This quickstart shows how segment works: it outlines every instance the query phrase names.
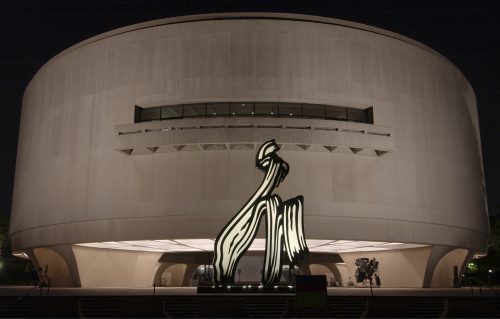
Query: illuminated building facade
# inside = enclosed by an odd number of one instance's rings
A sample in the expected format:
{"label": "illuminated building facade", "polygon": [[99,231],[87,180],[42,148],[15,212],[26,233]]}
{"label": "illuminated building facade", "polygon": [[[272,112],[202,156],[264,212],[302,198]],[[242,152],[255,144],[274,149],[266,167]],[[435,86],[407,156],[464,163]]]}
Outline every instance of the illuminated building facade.
{"label": "illuminated building facade", "polygon": [[[345,283],[354,278],[355,258],[377,257],[383,287],[447,287],[453,284],[453,266],[460,270],[467,261],[486,250],[488,223],[475,93],[461,72],[447,59],[426,46],[398,34],[365,25],[333,19],[292,14],[228,13],[180,17],[147,22],[104,33],[67,49],[49,61],[37,72],[24,93],[10,234],[15,251],[41,265],[48,264],[54,285],[91,287],[106,286],[146,287],[157,284],[173,286],[194,284],[201,266],[210,264],[216,235],[253,193],[264,176],[255,166],[255,152],[260,144],[274,138],[280,147],[280,156],[291,165],[286,181],[275,190],[283,198],[304,195],[304,231],[311,256],[301,267],[302,273],[325,274]],[[238,281],[259,281],[265,234],[261,231],[238,266]]]}

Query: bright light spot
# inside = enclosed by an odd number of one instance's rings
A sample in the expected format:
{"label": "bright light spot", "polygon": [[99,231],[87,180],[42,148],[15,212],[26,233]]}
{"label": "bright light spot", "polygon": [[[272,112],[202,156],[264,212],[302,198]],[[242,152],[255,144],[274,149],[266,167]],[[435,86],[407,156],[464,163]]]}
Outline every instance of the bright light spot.
{"label": "bright light spot", "polygon": [[25,259],[29,259],[28,255],[26,253],[22,252],[13,252],[12,255],[19,258]]}
{"label": "bright light spot", "polygon": [[488,272],[491,273],[492,273],[492,270],[490,268]]}
{"label": "bright light spot", "polygon": [[475,273],[479,271],[479,268],[475,263],[471,262],[467,264],[467,271],[473,273]]}

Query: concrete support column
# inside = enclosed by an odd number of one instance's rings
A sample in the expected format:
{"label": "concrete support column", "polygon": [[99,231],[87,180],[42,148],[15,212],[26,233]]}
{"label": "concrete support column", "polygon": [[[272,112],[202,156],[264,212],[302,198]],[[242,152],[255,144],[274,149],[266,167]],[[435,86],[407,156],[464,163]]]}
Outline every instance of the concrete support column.
{"label": "concrete support column", "polygon": [[175,264],[173,263],[162,262],[155,275],[154,280],[154,284],[156,284],[156,286],[161,286],[161,277],[164,271],[169,267]]}
{"label": "concrete support column", "polygon": [[74,288],[75,287],[81,287],[81,283],[78,269],[78,265],[73,251],[71,245],[61,245],[59,246],[55,246],[51,247],[52,249],[61,255],[65,261],[70,271],[70,273]]}
{"label": "concrete support column", "polygon": [[[336,281],[342,282],[343,279],[341,274],[335,263],[325,263],[324,266],[325,266],[331,271],[334,276]],[[330,279],[328,278],[327,278],[328,280]]]}
{"label": "concrete support column", "polygon": [[429,288],[431,284],[432,278],[437,265],[441,258],[454,249],[453,247],[443,246],[433,246],[427,263],[424,277],[422,285],[422,288]]}

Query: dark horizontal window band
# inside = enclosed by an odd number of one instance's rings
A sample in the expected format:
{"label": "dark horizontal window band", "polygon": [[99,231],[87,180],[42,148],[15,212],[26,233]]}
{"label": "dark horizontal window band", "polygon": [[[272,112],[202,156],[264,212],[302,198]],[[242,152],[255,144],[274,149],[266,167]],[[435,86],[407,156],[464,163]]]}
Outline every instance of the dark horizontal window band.
{"label": "dark horizontal window band", "polygon": [[240,117],[259,117],[320,119],[355,122],[373,124],[373,107],[362,109],[347,107],[318,104],[292,103],[271,102],[217,102],[213,103],[198,103],[174,105],[143,108],[139,106],[135,106],[135,111],[134,122],[137,123],[153,121],[190,118]]}

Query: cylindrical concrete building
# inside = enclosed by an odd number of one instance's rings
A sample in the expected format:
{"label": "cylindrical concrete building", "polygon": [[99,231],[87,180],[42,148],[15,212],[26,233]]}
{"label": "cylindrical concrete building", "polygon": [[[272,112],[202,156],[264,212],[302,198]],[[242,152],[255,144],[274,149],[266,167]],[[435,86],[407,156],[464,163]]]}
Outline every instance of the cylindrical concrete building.
{"label": "cylindrical concrete building", "polygon": [[[447,287],[453,284],[453,267],[463,268],[464,263],[487,249],[488,223],[475,93],[461,72],[444,57],[424,45],[397,34],[361,24],[326,18],[291,14],[227,13],[180,17],[147,22],[104,33],[74,46],[54,57],[38,71],[26,89],[23,102],[10,234],[15,253],[31,259],[38,265],[47,265],[54,285],[91,287],[112,286],[191,285],[210,260],[214,238],[254,191],[264,176],[255,166],[255,152],[261,143],[274,138],[281,147],[280,156],[290,164],[290,173],[277,191],[284,199],[303,194],[305,233],[311,256],[300,268],[305,273],[326,274],[345,284],[355,276],[355,259],[377,257],[383,287]],[[259,281],[264,237],[262,231],[238,267],[241,281]]]}

